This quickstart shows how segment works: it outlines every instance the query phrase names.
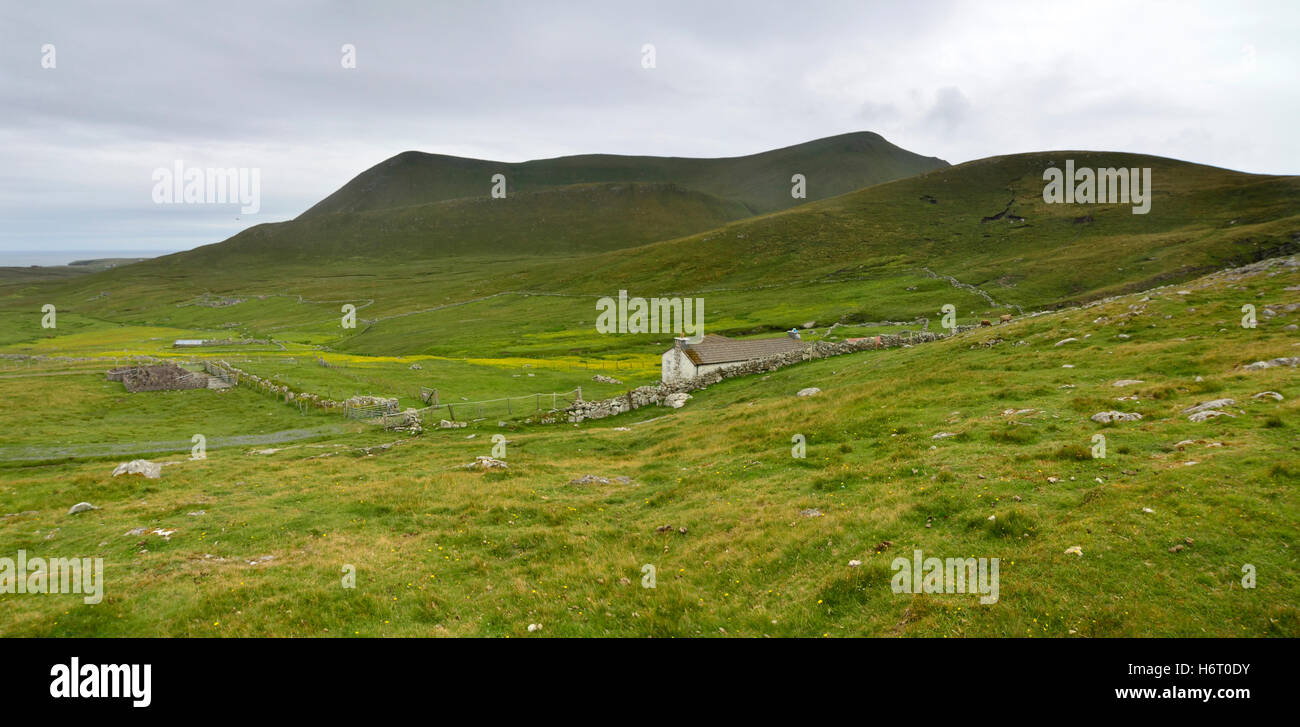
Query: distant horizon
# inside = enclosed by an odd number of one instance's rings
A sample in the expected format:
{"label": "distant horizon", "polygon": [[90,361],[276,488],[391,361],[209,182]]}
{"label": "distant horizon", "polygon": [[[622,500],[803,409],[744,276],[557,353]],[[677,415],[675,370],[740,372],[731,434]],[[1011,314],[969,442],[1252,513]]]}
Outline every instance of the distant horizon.
{"label": "distant horizon", "polygon": [[181,249],[168,249],[152,250],[146,249],[124,250],[100,249],[84,249],[54,250],[0,250],[0,267],[50,267],[65,266],[77,261],[119,258],[152,258],[186,251]]}

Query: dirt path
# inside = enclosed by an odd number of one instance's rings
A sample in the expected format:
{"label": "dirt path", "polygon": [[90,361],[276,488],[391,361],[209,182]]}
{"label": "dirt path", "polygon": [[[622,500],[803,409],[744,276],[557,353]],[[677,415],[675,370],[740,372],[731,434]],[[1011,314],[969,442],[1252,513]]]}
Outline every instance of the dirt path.
{"label": "dirt path", "polygon": [[[190,451],[193,445],[189,439],[157,442],[89,443],[52,446],[18,446],[0,447],[0,461],[36,461],[69,458],[93,458],[110,456],[131,457],[144,455]],[[208,450],[224,448],[284,443],[343,433],[344,427],[336,425],[305,429],[292,429],[262,434],[209,438],[206,445]]]}

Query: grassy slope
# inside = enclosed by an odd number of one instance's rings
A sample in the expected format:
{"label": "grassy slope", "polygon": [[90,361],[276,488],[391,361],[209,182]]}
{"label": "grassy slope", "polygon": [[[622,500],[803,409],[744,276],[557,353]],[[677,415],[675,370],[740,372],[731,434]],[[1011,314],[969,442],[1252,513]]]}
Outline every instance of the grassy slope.
{"label": "grassy slope", "polygon": [[602,182],[649,182],[672,183],[738,204],[756,213],[785,209],[805,201],[791,198],[791,175],[802,172],[809,181],[806,199],[815,200],[946,166],[942,160],[921,156],[894,146],[873,132],[856,132],[742,157],[705,159],[642,156],[586,155],[513,163],[471,159],[407,151],[370,168],[303,214],[304,219],[332,213],[384,209],[459,198],[487,197],[493,174],[505,174],[510,192],[528,192],[558,186]]}
{"label": "grassy slope", "polygon": [[[1240,370],[1250,361],[1298,354],[1294,312],[1262,317],[1258,329],[1240,328],[1240,306],[1297,303],[1298,268],[1278,268],[1239,278],[1219,276],[1091,307],[1038,316],[931,345],[834,358],[717,385],[678,410],[651,409],[578,426],[525,427],[509,433],[508,473],[482,475],[455,468],[490,449],[495,427],[430,432],[375,456],[308,457],[331,450],[294,447],[269,456],[218,449],[205,461],[169,465],[161,481],[109,477],[110,461],[0,469],[0,511],[37,513],[0,520],[0,552],[104,557],[109,571],[105,603],[88,607],[72,596],[0,596],[0,633],[7,635],[527,635],[528,623],[544,624],[538,635],[1293,636],[1300,634],[1300,572],[1292,543],[1300,515],[1296,369]],[[967,595],[898,596],[890,591],[890,560],[915,548],[939,557],[999,557],[1002,563],[1000,602],[984,607]],[[1192,424],[1178,411],[1200,401],[1229,397],[1233,416]],[[1143,421],[1102,427],[1087,417],[1111,408],[1142,412]],[[569,479],[585,474],[632,476],[636,485],[570,485]],[[169,540],[122,534],[144,525],[179,529]],[[106,409],[104,424],[132,430],[129,409]],[[798,432],[808,438],[807,459],[792,459],[789,439]],[[376,432],[340,441],[354,445],[392,441],[394,436]],[[1086,455],[1097,432],[1109,439],[1106,459]],[[639,587],[643,564],[657,566],[657,589]],[[1258,568],[1258,589],[1241,589],[1244,564]],[[104,509],[70,517],[65,509],[81,499]],[[343,566],[356,567],[357,588],[341,588]],[[6,431],[28,432],[24,408]],[[793,393],[812,384],[825,393],[803,400]],[[1251,398],[1264,389],[1283,393],[1285,401]],[[1115,388],[1119,378],[1143,379],[1138,386]],[[655,532],[664,523],[688,532]]]}

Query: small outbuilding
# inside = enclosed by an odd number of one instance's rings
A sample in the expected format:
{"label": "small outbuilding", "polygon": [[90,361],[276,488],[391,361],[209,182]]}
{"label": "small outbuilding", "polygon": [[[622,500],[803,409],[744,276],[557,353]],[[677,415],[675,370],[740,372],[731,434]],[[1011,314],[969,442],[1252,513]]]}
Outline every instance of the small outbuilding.
{"label": "small outbuilding", "polygon": [[797,331],[792,330],[785,336],[777,338],[749,339],[733,339],[714,334],[705,335],[699,342],[691,343],[685,338],[674,338],[674,347],[661,356],[661,380],[668,383],[688,380],[715,371],[739,365],[752,360],[800,350],[810,344],[800,339]]}

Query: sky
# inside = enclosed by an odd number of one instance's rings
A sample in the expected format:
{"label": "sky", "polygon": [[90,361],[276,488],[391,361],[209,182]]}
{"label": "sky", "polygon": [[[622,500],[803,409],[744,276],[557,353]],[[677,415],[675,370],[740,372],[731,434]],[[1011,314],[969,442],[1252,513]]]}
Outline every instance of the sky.
{"label": "sky", "polygon": [[[1300,2],[872,2],[868,1],[496,2],[78,2],[6,0],[0,8],[0,264],[23,264],[17,251],[67,252],[175,251],[220,241],[252,225],[291,219],[368,167],[408,149],[513,162],[587,152],[714,157],[744,155],[851,131],[873,130],[904,149],[956,163],[1000,154],[1059,149],[1111,150],[1154,154],[1255,173],[1300,174],[1300,42]],[[258,170],[260,207],[250,214],[235,204],[161,204],[155,201],[155,169],[189,167]]]}

